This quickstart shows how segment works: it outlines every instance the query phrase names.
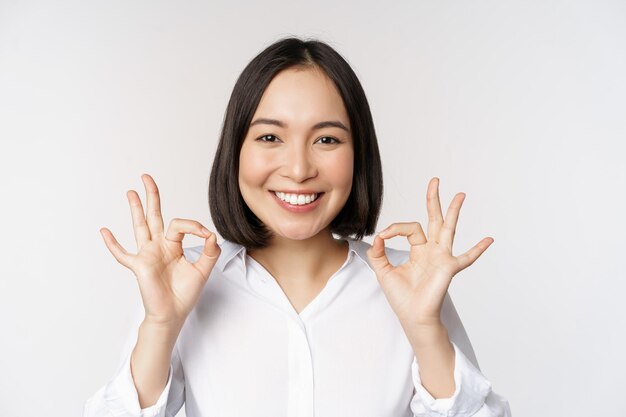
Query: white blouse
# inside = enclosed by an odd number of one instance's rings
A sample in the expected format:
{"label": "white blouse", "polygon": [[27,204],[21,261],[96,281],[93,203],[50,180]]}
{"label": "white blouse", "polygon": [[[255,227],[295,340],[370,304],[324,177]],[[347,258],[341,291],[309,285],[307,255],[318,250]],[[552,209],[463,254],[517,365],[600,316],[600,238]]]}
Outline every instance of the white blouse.
{"label": "white blouse", "polygon": [[[142,305],[120,358],[120,366],[110,381],[85,402],[83,417],[126,416],[154,417],[175,416],[184,403],[187,417],[381,417],[440,416],[511,417],[508,401],[491,390],[491,384],[480,372],[471,344],[448,293],[443,304],[442,318],[455,351],[455,391],[451,398],[434,399],[421,384],[418,366],[411,345],[377,281],[366,254],[369,243],[348,238],[349,255],[340,269],[334,273],[320,293],[298,314],[276,281],[264,267],[247,254],[244,246],[226,240],[221,245],[221,254],[196,305],[186,320],[173,350],[167,384],[154,406],[141,409],[131,373],[130,358],[144,314]],[[408,251],[385,248],[392,265],[404,263],[408,258]],[[192,263],[198,259],[202,246],[184,248],[185,257]]]}

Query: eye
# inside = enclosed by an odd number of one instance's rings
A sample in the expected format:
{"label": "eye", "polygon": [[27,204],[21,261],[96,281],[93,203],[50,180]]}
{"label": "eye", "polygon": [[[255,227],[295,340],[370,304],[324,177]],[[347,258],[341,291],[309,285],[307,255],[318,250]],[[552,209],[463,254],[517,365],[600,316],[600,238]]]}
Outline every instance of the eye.
{"label": "eye", "polygon": [[322,142],[325,144],[337,144],[342,142],[337,139],[333,137],[327,136],[325,137],[321,137],[319,140],[321,141],[325,139],[327,139],[333,141],[335,142]]}
{"label": "eye", "polygon": [[[260,141],[270,143],[275,143],[278,138],[275,135],[269,134],[265,135],[264,135],[256,139],[258,141]],[[270,140],[265,140],[265,139],[269,139]]]}

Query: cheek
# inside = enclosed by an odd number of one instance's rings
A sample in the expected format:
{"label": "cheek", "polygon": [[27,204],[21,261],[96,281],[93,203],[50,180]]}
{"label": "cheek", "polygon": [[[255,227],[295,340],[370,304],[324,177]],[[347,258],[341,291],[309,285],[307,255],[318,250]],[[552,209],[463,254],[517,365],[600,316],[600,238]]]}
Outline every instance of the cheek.
{"label": "cheek", "polygon": [[269,162],[261,153],[253,152],[245,146],[242,148],[239,160],[239,181],[252,185],[257,184],[262,184],[265,179],[267,171],[268,173]]}
{"label": "cheek", "polygon": [[353,153],[352,150],[340,153],[337,153],[326,159],[328,169],[324,170],[328,173],[328,177],[332,179],[333,183],[338,187],[350,188],[352,184],[353,174]]}

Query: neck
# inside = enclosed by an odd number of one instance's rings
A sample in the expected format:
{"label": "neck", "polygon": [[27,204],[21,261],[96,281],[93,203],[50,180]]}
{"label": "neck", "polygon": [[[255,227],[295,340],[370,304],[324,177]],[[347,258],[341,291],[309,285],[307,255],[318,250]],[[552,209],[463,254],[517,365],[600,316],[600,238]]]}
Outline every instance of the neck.
{"label": "neck", "polygon": [[338,240],[334,238],[328,229],[327,229],[308,239],[298,240],[289,239],[279,236],[274,236],[267,247],[247,251],[248,255],[265,267],[277,280],[284,280],[306,284],[313,284],[327,278],[328,271],[338,270],[348,256],[348,243],[343,240]]}

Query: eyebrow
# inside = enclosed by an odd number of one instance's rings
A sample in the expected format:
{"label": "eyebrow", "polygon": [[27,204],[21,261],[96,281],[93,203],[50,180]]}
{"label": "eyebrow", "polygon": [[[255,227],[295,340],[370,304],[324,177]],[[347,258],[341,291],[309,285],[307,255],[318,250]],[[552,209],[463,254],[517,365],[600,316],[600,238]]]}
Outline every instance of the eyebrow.
{"label": "eyebrow", "polygon": [[[322,129],[328,127],[334,127],[342,129],[349,133],[350,131],[342,122],[338,121],[323,121],[316,124],[312,128],[312,130]],[[253,121],[250,125],[250,127],[259,124],[263,124],[274,125],[283,128],[287,127],[286,123],[279,120],[266,118],[260,118]]]}

